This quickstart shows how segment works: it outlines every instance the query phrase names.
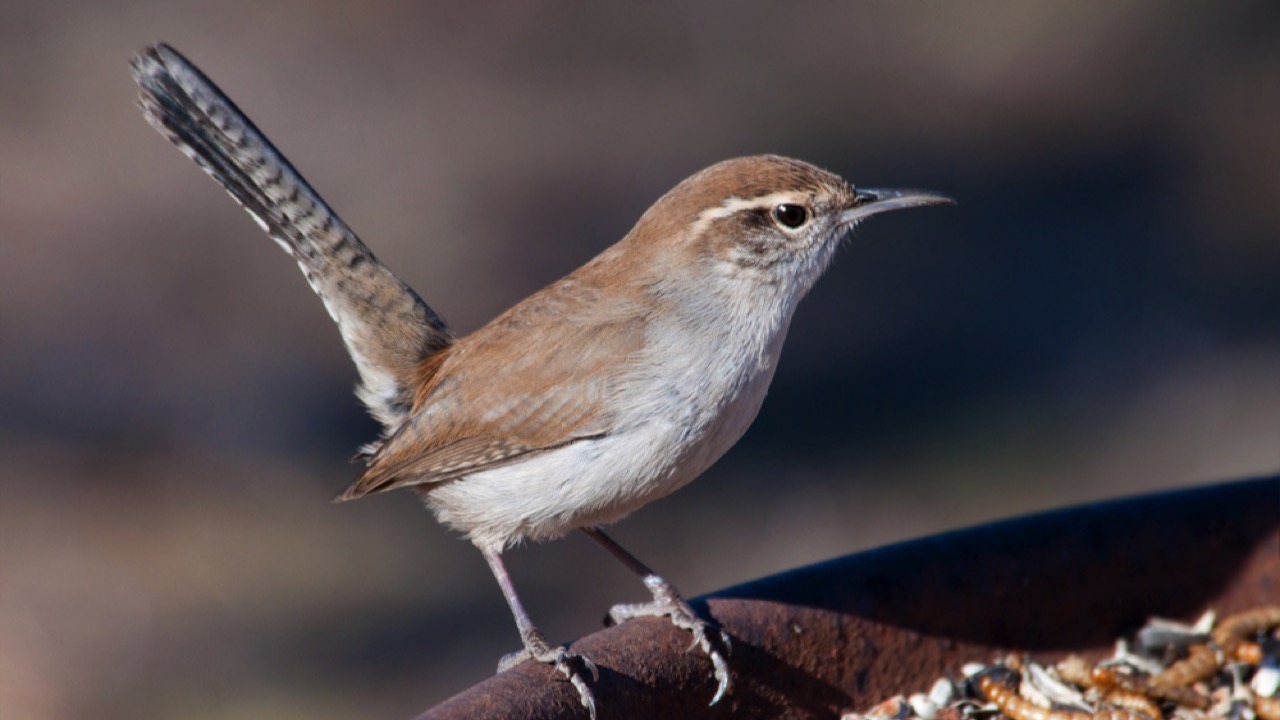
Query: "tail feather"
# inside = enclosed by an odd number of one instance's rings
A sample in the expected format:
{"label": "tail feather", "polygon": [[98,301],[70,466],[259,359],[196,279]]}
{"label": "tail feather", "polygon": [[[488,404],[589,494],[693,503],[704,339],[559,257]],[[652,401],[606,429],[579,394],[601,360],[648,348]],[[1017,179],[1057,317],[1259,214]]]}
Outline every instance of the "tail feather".
{"label": "tail feather", "polygon": [[222,186],[296,261],[338,326],[361,377],[360,396],[375,417],[390,431],[402,422],[411,404],[419,363],[454,342],[446,324],[418,295],[383,265],[244,114],[203,73],[173,49],[160,43],[139,53],[132,61],[132,72],[141,89],[140,103],[147,121]]}

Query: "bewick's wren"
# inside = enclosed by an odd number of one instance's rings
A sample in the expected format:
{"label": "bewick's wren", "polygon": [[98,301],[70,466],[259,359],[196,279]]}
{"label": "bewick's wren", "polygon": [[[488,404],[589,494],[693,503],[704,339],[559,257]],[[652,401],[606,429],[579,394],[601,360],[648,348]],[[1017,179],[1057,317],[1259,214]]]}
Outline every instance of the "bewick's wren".
{"label": "bewick's wren", "polygon": [[132,65],[146,119],[225,188],[298,263],[338,326],[360,374],[359,395],[386,432],[362,450],[365,470],[338,501],[399,488],[413,488],[442,523],[467,535],[486,558],[515,616],[525,650],[517,656],[549,663],[571,680],[594,717],[594,701],[581,672],[591,661],[548,644],[523,610],[500,557],[505,548],[523,540],[545,541],[580,529],[640,574],[654,602],[613,608],[613,619],[662,614],[690,633],[713,662],[718,700],[729,688],[727,637],[713,632],[669,585],[598,529],[692,481],[735,443],[756,416],[772,377],[795,306],[826,267],[840,240],[859,220],[883,211],[949,202],[943,195],[923,191],[859,190],[832,174],[802,162],[771,155],[722,161],[686,179],[656,202],[624,238],[579,269],[529,297],[471,335],[458,338],[414,292],[381,264],[271,144],[212,82],[174,50],[159,44],[135,56]]}

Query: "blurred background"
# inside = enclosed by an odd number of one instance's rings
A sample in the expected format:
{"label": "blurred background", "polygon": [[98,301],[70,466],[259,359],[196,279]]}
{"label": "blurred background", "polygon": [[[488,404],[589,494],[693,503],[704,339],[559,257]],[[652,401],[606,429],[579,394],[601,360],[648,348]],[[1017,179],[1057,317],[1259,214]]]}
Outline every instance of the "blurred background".
{"label": "blurred background", "polygon": [[[1280,466],[1280,5],[1264,3],[652,3],[630,8],[568,3],[257,2],[132,1],[0,4],[0,718],[406,718],[490,675],[498,658],[519,645],[506,605],[477,552],[448,534],[404,492],[335,507],[328,500],[355,476],[346,459],[377,431],[350,392],[356,376],[331,322],[293,264],[222,191],[141,121],[125,63],[146,42],[169,41],[209,72],[377,252],[460,331],[469,331],[620,238],[649,203],[686,175],[725,157],[769,151],[806,158],[865,186],[916,186],[952,193],[961,204],[875,218],[850,242],[798,312],[770,397],[749,435],[700,481],[619,524],[616,537],[690,595],[865,548],[1037,509],[1276,471]],[[643,587],[584,537],[510,552],[509,563],[531,613],[555,642],[593,632],[610,603],[646,598]]]}

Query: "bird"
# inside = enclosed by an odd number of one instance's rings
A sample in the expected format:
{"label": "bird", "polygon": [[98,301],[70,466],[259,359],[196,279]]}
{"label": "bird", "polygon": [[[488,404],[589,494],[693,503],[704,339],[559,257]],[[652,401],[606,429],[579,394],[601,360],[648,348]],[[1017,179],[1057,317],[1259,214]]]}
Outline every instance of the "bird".
{"label": "bird", "polygon": [[334,500],[341,502],[402,488],[416,493],[441,523],[467,537],[485,558],[513,614],[524,649],[502,659],[499,671],[530,658],[551,666],[573,685],[592,719],[597,712],[587,675],[598,676],[591,659],[548,642],[523,608],[501,556],[513,544],[551,540],[580,530],[637,573],[654,598],[651,602],[615,606],[608,616],[615,622],[660,615],[687,632],[711,661],[717,703],[730,689],[729,636],[699,616],[673,586],[615,542],[602,528],[693,481],[737,442],[757,415],[773,376],[794,311],[856,224],[881,212],[954,202],[935,191],[857,188],[831,172],[802,161],[775,155],[746,156],[715,163],[678,183],[649,207],[623,239],[468,335],[458,335],[421,297],[381,262],[234,103],[200,69],[163,42],[140,50],[130,62],[143,114],[150,124],[222,186],[291,257],[334,320],[359,374],[358,396],[384,432],[358,452],[364,471]]}

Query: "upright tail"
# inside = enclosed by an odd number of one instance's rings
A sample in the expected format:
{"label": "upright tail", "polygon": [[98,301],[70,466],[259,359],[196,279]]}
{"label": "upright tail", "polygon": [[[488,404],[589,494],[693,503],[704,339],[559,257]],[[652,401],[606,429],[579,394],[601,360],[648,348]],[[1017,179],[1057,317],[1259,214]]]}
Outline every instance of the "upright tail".
{"label": "upright tail", "polygon": [[390,431],[399,425],[411,406],[415,372],[422,360],[448,347],[454,341],[446,325],[417,294],[385,267],[250,121],[201,71],[168,45],[158,44],[137,54],[131,62],[133,76],[142,89],[139,101],[148,122],[224,187],[295,260],[337,324],[362,380],[357,393],[373,415]]}

